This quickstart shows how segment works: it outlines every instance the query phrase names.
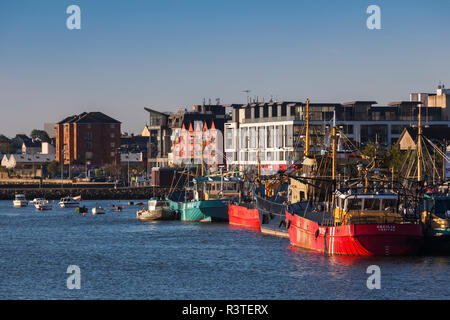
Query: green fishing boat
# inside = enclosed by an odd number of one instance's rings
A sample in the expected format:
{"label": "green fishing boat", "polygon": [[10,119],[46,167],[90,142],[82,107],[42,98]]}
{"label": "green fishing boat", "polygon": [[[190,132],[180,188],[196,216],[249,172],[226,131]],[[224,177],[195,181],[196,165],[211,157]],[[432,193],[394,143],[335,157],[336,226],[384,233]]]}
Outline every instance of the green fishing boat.
{"label": "green fishing boat", "polygon": [[237,177],[211,176],[206,176],[192,179],[193,187],[187,188],[182,192],[173,193],[170,197],[170,208],[174,213],[179,214],[182,221],[197,222],[228,222],[228,207],[229,203],[239,197],[242,180]]}
{"label": "green fishing boat", "polygon": [[422,222],[424,226],[425,239],[424,248],[426,253],[441,254],[450,255],[450,195],[436,195],[424,194],[424,210],[422,213]]}

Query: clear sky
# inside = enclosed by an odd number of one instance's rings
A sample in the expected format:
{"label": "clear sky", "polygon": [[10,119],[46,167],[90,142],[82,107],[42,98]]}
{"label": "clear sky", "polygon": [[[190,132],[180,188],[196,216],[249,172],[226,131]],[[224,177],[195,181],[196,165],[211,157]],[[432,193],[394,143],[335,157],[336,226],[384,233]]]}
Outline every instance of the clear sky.
{"label": "clear sky", "polygon": [[[142,108],[149,107],[164,111],[174,111],[178,108],[201,103],[203,98],[220,99],[224,103],[242,103],[246,101],[245,89],[252,90],[251,95],[268,100],[271,95],[280,100],[303,101],[308,97],[314,102],[342,102],[365,99],[385,104],[391,101],[408,100],[410,92],[434,92],[440,80],[450,85],[450,1],[391,1],[211,0],[114,0],[28,0],[0,0],[0,133],[11,137],[20,132],[30,133],[33,128],[43,128],[44,122],[57,122],[67,116],[87,111],[102,111],[122,122],[123,131],[139,133],[147,121],[147,112]],[[81,7],[81,30],[68,30],[66,26],[66,7],[75,3]],[[373,3],[381,8],[381,30],[368,30],[366,8]]]}

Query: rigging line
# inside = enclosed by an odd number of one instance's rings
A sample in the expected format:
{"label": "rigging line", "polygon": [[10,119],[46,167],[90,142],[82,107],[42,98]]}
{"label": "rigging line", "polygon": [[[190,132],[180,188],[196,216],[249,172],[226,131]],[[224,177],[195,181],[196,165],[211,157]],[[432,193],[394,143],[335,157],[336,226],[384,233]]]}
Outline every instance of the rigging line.
{"label": "rigging line", "polygon": [[450,161],[450,158],[437,146],[430,140],[428,138],[424,137],[426,140],[428,142],[434,147],[441,156],[445,157],[445,159],[447,162]]}
{"label": "rigging line", "polygon": [[434,169],[433,174],[436,173],[439,178],[440,176],[439,172],[436,168],[433,159],[430,153],[424,142],[424,148],[422,149],[425,149],[426,153],[428,156],[429,161],[424,161],[424,168],[427,164],[431,163],[432,167],[431,169]]}

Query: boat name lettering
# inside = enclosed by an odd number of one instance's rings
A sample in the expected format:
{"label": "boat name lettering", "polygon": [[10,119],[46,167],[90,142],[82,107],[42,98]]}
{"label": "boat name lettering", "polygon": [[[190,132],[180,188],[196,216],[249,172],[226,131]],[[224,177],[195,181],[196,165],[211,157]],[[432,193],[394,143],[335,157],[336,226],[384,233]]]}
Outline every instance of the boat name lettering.
{"label": "boat name lettering", "polygon": [[393,232],[396,231],[395,225],[377,225],[377,230],[380,231],[385,232],[389,231]]}

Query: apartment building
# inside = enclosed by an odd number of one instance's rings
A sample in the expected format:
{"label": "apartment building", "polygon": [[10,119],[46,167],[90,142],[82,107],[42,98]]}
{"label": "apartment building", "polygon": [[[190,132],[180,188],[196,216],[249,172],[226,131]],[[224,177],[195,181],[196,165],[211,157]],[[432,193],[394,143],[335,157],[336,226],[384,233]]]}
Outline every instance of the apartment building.
{"label": "apartment building", "polygon": [[71,116],[64,119],[56,124],[56,159],[59,163],[63,158],[64,164],[73,163],[102,166],[106,164],[112,164],[120,161],[120,148],[121,122],[118,121],[100,112],[85,112],[78,115]]}

